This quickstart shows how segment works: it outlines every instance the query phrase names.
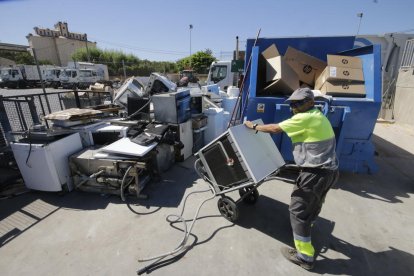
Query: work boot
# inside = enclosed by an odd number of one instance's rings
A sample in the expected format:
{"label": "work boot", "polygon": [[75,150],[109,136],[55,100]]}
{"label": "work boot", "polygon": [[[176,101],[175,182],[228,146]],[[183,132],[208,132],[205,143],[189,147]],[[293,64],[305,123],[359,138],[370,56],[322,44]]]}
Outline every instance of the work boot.
{"label": "work boot", "polygon": [[298,256],[297,251],[297,250],[292,248],[286,247],[282,247],[281,250],[282,255],[289,261],[297,265],[298,265],[307,270],[311,270],[313,268],[314,264],[314,262],[308,262],[303,260]]}

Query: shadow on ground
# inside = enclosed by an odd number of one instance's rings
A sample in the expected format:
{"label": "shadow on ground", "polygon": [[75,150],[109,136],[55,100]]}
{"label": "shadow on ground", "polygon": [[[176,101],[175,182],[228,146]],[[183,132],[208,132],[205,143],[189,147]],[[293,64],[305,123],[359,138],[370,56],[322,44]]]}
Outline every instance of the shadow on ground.
{"label": "shadow on ground", "polygon": [[[379,252],[374,252],[338,238],[333,235],[333,231],[336,223],[319,216],[314,227],[312,237],[314,246],[317,253],[317,259],[313,273],[318,274],[345,275],[414,275],[414,256],[411,254],[392,247],[385,251]],[[293,246],[293,241],[292,232],[289,219],[288,205],[268,197],[261,195],[255,205],[251,206],[243,204],[240,205],[240,221],[236,224],[245,228],[253,228],[291,247]],[[337,252],[342,257],[333,259],[328,258],[325,253],[332,250]]]}
{"label": "shadow on ground", "polygon": [[335,188],[345,190],[366,198],[392,203],[402,203],[401,198],[409,198],[411,194],[414,194],[414,155],[395,145],[373,134],[373,140],[376,150],[376,156],[375,160],[379,168],[378,172],[372,175],[355,174],[346,172],[341,172],[339,180]]}
{"label": "shadow on ground", "polygon": [[105,209],[110,204],[125,204],[130,211],[138,215],[147,215],[155,213],[164,207],[178,207],[187,189],[191,187],[199,177],[192,168],[192,164],[190,160],[188,163],[180,163],[175,166],[169,171],[161,175],[159,179],[155,180],[148,184],[143,193],[148,195],[148,199],[140,199],[130,196],[124,203],[119,196],[74,191],[64,194],[48,192],[30,191],[22,195],[0,200],[0,248],[7,243],[60,209],[85,210],[91,210]]}

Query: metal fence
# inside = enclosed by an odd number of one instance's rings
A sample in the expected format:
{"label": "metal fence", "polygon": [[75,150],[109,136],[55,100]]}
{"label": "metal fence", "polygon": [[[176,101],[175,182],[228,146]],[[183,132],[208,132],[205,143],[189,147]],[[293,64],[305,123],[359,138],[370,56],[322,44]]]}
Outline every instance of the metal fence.
{"label": "metal fence", "polygon": [[[7,133],[14,132],[23,132],[29,130],[33,125],[40,124],[43,120],[44,116],[54,112],[64,110],[70,108],[84,108],[90,106],[94,106],[102,104],[106,99],[110,99],[110,92],[78,91],[74,91],[65,91],[25,95],[19,95],[4,97],[0,95],[0,118],[2,138],[7,141],[11,140]],[[45,122],[46,126],[48,127],[47,122]]]}
{"label": "metal fence", "polygon": [[407,40],[406,43],[403,54],[401,62],[401,68],[403,69],[414,68],[414,39],[410,39],[412,40]]}

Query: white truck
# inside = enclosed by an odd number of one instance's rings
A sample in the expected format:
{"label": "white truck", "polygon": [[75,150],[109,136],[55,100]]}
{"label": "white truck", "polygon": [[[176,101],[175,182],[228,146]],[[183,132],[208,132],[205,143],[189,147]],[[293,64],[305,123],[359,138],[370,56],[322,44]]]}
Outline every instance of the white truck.
{"label": "white truck", "polygon": [[229,86],[237,86],[237,84],[240,73],[236,72],[231,72],[231,65],[232,61],[214,61],[211,65],[209,71],[207,81],[207,85],[213,84],[217,84],[220,88],[221,90],[226,91]]}
{"label": "white truck", "polygon": [[[5,67],[1,68],[0,75],[0,87],[15,88],[36,87],[40,87],[40,77],[38,73],[37,65],[17,65],[12,67]],[[48,65],[44,65],[40,66],[39,65],[42,76],[43,80],[45,75],[44,76],[45,71],[48,67]]]}
{"label": "white truck", "polygon": [[109,76],[107,66],[102,64],[97,64],[82,62],[69,62],[67,67],[61,71],[60,78],[60,82],[63,88],[77,88],[84,89],[97,82],[109,83]]}
{"label": "white truck", "polygon": [[60,75],[63,69],[64,68],[58,67],[49,67],[51,68],[46,68],[44,71],[44,80],[47,87],[50,87],[57,88],[61,86],[60,79]]}
{"label": "white truck", "polygon": [[97,74],[103,82],[104,81],[108,81],[109,79],[109,77],[107,65],[102,64],[98,64],[85,62],[68,62],[67,68],[82,69],[92,69],[96,70]]}
{"label": "white truck", "polygon": [[86,89],[91,85],[97,82],[102,81],[102,79],[97,73],[96,69],[80,69],[70,68],[66,68],[61,71],[60,78],[60,82],[63,88],[67,89],[68,88],[74,89],[75,88]]}

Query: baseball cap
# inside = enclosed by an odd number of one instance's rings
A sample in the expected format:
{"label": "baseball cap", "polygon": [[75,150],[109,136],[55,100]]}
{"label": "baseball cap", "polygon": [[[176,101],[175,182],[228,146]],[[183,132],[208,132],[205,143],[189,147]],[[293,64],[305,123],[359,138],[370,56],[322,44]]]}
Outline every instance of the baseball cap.
{"label": "baseball cap", "polygon": [[301,101],[306,99],[310,99],[308,100],[314,99],[314,95],[311,89],[307,88],[300,88],[296,90],[292,93],[292,94],[285,102],[297,101]]}

